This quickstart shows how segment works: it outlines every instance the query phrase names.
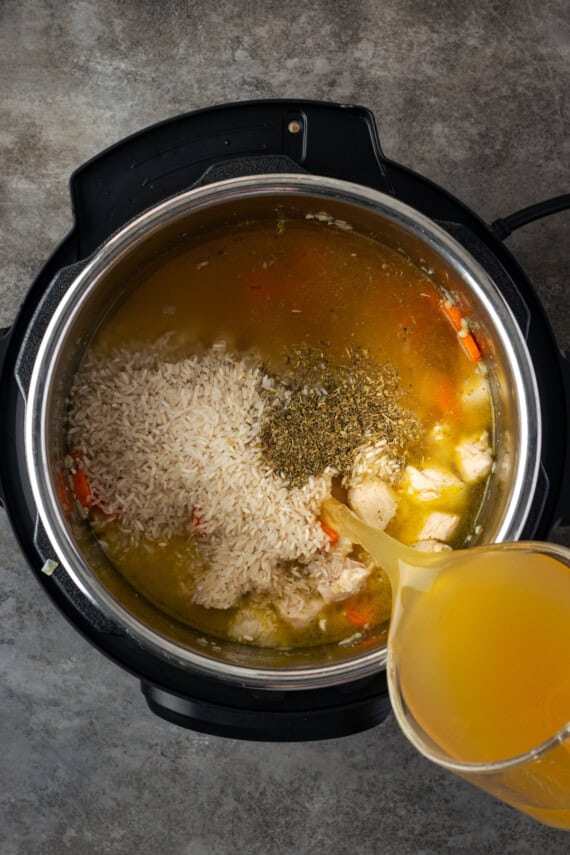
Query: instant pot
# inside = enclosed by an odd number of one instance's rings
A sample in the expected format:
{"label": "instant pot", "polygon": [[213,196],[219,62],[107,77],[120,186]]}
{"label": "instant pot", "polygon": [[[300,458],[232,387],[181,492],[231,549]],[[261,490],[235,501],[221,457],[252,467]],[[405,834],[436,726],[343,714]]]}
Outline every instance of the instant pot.
{"label": "instant pot", "polygon": [[65,454],[65,408],[72,377],[91,338],[106,313],[136,284],[136,274],[191,234],[196,236],[223,223],[280,212],[296,218],[319,210],[400,250],[449,291],[475,322],[487,365],[496,421],[497,467],[493,488],[482,510],[480,541],[546,538],[554,525],[570,521],[569,363],[558,347],[543,308],[532,285],[502,241],[515,227],[570,205],[570,196],[560,197],[488,225],[453,196],[423,177],[383,156],[372,114],[362,107],[305,101],[265,101],[233,104],[186,114],[153,126],[113,146],[77,170],[70,179],[74,226],[35,279],[13,324],[0,338],[0,496],[32,570],[57,607],[93,645],[138,678],[150,709],[171,722],[205,732],[241,738],[283,740],[329,738],[362,730],[383,721],[390,709],[385,674],[386,632],[345,647],[333,646],[294,651],[271,651],[210,639],[162,614],[118,577],[56,478]]}

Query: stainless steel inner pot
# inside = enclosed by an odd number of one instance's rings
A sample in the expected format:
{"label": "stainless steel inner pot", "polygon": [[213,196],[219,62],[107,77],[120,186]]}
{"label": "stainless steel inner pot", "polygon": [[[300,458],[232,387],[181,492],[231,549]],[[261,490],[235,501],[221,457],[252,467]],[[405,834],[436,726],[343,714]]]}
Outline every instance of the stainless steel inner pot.
{"label": "stainless steel inner pot", "polygon": [[168,200],[134,219],[100,247],[67,289],[53,313],[34,364],[26,410],[25,433],[26,462],[38,512],[57,560],[86,597],[144,648],[188,670],[245,686],[281,689],[307,689],[350,682],[385,668],[387,630],[380,631],[372,642],[344,647],[333,645],[295,651],[267,650],[216,640],[214,644],[201,633],[177,624],[133,592],[109,563],[81,516],[64,514],[56,478],[65,451],[65,405],[72,377],[93,335],[113,307],[140,281],[141,271],[184,242],[226,224],[250,218],[275,218],[277,209],[281,216],[304,218],[307,212],[323,211],[405,254],[438,284],[454,294],[461,307],[478,322],[493,400],[497,466],[480,514],[481,532],[477,542],[515,540],[520,536],[536,486],[541,448],[541,415],[536,380],[528,350],[510,308],[486,272],[447,232],[412,208],[375,190],[331,178],[276,174],[233,179],[191,190]]}

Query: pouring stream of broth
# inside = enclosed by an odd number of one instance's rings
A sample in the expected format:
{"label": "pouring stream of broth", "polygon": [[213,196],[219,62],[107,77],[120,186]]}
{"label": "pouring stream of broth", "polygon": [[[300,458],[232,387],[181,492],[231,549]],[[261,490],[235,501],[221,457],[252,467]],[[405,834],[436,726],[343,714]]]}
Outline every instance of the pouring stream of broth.
{"label": "pouring stream of broth", "polygon": [[[375,528],[362,521],[353,511],[335,498],[329,498],[321,505],[321,515],[324,522],[352,541],[362,546],[385,571],[390,580],[394,599],[399,588],[403,585],[421,589],[429,585],[439,570],[448,564],[450,560],[454,562],[458,561],[463,551],[455,551],[451,556],[447,553],[430,553],[420,552],[404,545],[383,531]],[[420,574],[413,572],[420,568],[429,572]]]}
{"label": "pouring stream of broth", "polygon": [[[549,551],[550,544],[526,542],[496,543],[466,549],[433,553],[421,552],[403,544],[383,531],[365,523],[348,507],[333,497],[322,502],[321,517],[325,523],[338,531],[341,535],[362,546],[383,569],[389,578],[394,601],[403,587],[419,592],[428,590],[438,575],[450,567],[456,572],[465,564],[471,565],[476,561],[482,564],[492,557],[493,562],[511,562],[510,553],[524,551],[528,555],[536,554],[537,560]],[[570,552],[563,547],[553,547],[554,551]]]}

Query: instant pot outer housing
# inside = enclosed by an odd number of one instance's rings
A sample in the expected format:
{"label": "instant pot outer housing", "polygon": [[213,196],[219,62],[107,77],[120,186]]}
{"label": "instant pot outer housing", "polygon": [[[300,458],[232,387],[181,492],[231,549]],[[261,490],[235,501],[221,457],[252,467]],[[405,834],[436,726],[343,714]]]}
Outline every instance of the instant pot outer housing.
{"label": "instant pot outer housing", "polygon": [[275,207],[295,218],[321,209],[405,253],[450,291],[477,324],[489,374],[496,419],[497,471],[481,512],[481,541],[546,538],[551,528],[568,517],[569,417],[568,362],[558,349],[545,313],[529,281],[491,228],[441,188],[382,156],[372,115],[361,107],[301,101],[271,101],[230,105],[183,115],[148,129],[120,143],[80,168],[70,179],[75,226],[35,280],[14,323],[0,338],[0,470],[2,501],[33,571],[57,606],[91,643],[139,678],[149,706],[163,718],[198,730],[242,738],[285,740],[328,738],[361,730],[380,722],[390,710],[385,677],[386,633],[347,647],[331,646],[295,651],[274,651],[215,641],[170,619],[135,593],[108,563],[85,522],[58,490],[57,471],[65,452],[64,412],[71,380],[88,343],[104,316],[136,282],[136,274],[164,253],[173,252],[186,236],[204,234],[221,223],[274,216]]}

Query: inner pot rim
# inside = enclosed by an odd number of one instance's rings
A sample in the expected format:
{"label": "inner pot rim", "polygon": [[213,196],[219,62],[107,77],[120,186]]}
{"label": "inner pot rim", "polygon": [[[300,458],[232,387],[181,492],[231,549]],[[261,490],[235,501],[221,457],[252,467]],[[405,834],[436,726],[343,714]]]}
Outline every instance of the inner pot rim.
{"label": "inner pot rim", "polygon": [[49,392],[57,376],[55,366],[66,336],[88,297],[116,263],[153,233],[182,215],[251,195],[311,196],[320,200],[335,199],[367,208],[416,236],[453,267],[492,318],[516,381],[519,428],[518,442],[521,456],[512,487],[516,502],[511,500],[494,541],[516,540],[520,535],[529,510],[539,474],[541,439],[541,418],[537,384],[526,344],[510,308],[487,273],[460,244],[438,225],[409,206],[378,191],[342,180],[311,175],[266,174],[224,181],[182,193],[150,209],[126,225],[99,248],[66,291],[51,317],[34,362],[25,414],[25,447],[26,463],[37,510],[52,547],[69,576],[90,602],[145,648],[175,664],[246,686],[280,689],[307,689],[341,684],[368,676],[386,668],[387,650],[383,648],[330,664],[278,669],[235,665],[186,648],[165,638],[133,616],[111,595],[89,567],[71,538],[61,513],[54,484],[50,475],[50,461],[46,442]]}

